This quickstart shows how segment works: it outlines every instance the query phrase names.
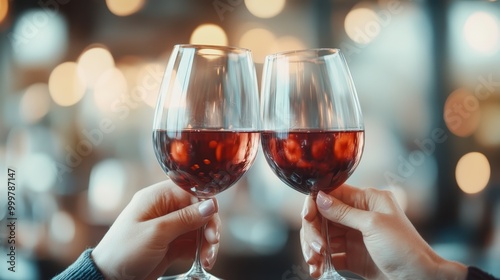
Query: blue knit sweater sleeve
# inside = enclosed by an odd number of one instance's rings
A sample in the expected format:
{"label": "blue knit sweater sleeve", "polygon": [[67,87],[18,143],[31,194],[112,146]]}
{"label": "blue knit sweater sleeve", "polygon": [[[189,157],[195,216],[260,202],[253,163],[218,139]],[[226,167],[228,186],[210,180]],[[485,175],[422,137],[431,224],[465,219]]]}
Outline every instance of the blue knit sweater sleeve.
{"label": "blue knit sweater sleeve", "polygon": [[104,280],[103,276],[93,261],[91,255],[92,249],[86,249],[80,256],[77,260],[66,269],[58,275],[53,278],[52,280],[98,280]]}

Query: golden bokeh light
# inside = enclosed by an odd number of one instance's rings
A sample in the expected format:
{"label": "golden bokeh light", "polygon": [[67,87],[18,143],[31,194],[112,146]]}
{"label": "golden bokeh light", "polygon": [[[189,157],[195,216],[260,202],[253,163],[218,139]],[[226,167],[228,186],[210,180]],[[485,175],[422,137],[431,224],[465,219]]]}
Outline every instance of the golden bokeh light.
{"label": "golden bokeh light", "polygon": [[44,83],[37,83],[28,87],[25,92],[21,99],[20,106],[20,110],[21,116],[26,122],[31,123],[35,123],[43,118],[48,112],[50,108],[50,97],[48,85]]}
{"label": "golden bokeh light", "polygon": [[216,45],[227,45],[228,41],[227,36],[225,32],[220,26],[213,24],[202,24],[195,29],[192,34],[190,38],[190,44]]}
{"label": "golden bokeh light", "polygon": [[357,43],[362,44],[368,44],[380,34],[381,28],[376,12],[365,5],[357,5],[352,8],[348,13],[344,21],[344,26],[346,33],[350,39]]}
{"label": "golden bokeh light", "polygon": [[463,192],[470,194],[474,194],[479,192],[483,190],[487,185],[490,178],[490,165],[488,159],[481,153],[475,152],[471,152],[461,157],[457,164],[455,172],[456,180],[458,185]]}
{"label": "golden bokeh light", "polygon": [[485,12],[476,12],[469,16],[465,23],[463,30],[463,34],[466,41],[473,49],[479,52],[489,54],[498,51],[499,47],[500,37],[500,30],[497,18],[493,15],[489,13]]}
{"label": "golden bokeh light", "polygon": [[262,18],[271,18],[277,15],[284,9],[286,2],[285,0],[244,0],[245,5],[251,14],[257,17]]}
{"label": "golden bokeh light", "polygon": [[266,29],[260,28],[255,28],[249,30],[243,34],[239,41],[239,46],[245,48],[252,50],[252,54],[255,62],[258,63],[263,63],[265,59],[266,55],[272,53],[272,48],[276,43],[276,38],[274,34],[270,31]]}
{"label": "golden bokeh light", "polygon": [[109,10],[114,14],[118,16],[128,16],[137,12],[144,6],[145,2],[145,0],[106,0],[106,4]]}
{"label": "golden bokeh light", "polygon": [[131,94],[134,98],[138,97],[142,99],[144,103],[153,108],[155,107],[160,90],[164,69],[165,68],[162,64],[154,62],[144,64],[142,67],[141,67],[137,76],[137,81],[136,86],[132,89]]}
{"label": "golden bokeh light", "polygon": [[100,47],[95,47],[87,50],[82,53],[78,60],[78,74],[82,81],[89,87],[93,87],[100,75],[109,69],[114,68],[114,60],[111,54],[107,49]]}
{"label": "golden bokeh light", "polygon": [[461,137],[465,137],[469,136],[475,132],[479,124],[481,111],[479,101],[472,92],[462,88],[459,88],[452,92],[445,101],[443,117],[447,127],[454,135]]}
{"label": "golden bokeh light", "polygon": [[118,102],[122,102],[122,97],[126,96],[128,89],[127,82],[124,75],[118,68],[112,68],[107,70],[101,75],[99,77],[95,84],[94,91],[94,100],[96,104],[100,111],[105,112],[110,112],[113,106]]}
{"label": "golden bokeh light", "polygon": [[4,21],[8,14],[9,8],[9,1],[7,0],[0,0],[0,24]]}
{"label": "golden bokeh light", "polygon": [[49,90],[51,98],[53,99],[55,103],[61,106],[71,106],[75,104],[81,100],[85,92],[86,88],[83,82],[79,78],[77,72],[77,64],[74,62],[66,62],[57,66],[51,73],[49,79]]}
{"label": "golden bokeh light", "polygon": [[500,121],[500,105],[496,104],[488,104],[483,107],[481,111],[481,121],[477,130],[474,136],[478,143],[486,147],[500,147],[500,131],[499,127]]}

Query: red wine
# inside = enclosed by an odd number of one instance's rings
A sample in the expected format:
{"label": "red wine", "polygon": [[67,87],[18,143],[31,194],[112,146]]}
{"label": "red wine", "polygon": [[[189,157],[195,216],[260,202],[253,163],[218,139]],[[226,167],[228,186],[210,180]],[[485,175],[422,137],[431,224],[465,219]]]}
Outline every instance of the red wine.
{"label": "red wine", "polygon": [[347,180],[359,163],[364,145],[364,131],[315,131],[293,130],[284,132],[268,131],[262,132],[262,145],[266,160],[276,175],[285,183],[296,190],[306,194],[322,191],[328,192],[338,187]]}
{"label": "red wine", "polygon": [[154,149],[161,166],[164,171],[177,185],[201,198],[210,197],[228,188],[241,178],[246,171],[251,167],[257,152],[260,132],[208,130],[187,130],[177,131],[155,130],[153,134]]}

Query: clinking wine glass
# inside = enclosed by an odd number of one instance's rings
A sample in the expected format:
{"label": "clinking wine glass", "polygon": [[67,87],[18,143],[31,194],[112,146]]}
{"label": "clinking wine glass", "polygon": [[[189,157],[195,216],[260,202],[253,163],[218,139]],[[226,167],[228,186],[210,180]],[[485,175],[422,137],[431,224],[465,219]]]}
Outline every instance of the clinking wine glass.
{"label": "clinking wine glass", "polygon": [[[364,145],[364,127],[362,114],[354,84],[344,56],[339,49],[312,49],[296,51],[284,52],[267,56],[264,64],[261,97],[261,108],[262,126],[261,141],[265,157],[270,167],[281,180],[295,190],[315,197],[319,191],[329,192],[340,186],[348,179],[359,163]],[[323,272],[320,279],[345,279],[334,270],[331,260],[332,256],[328,228],[328,221],[322,217],[322,232],[327,243],[324,258]]]}
{"label": "clinking wine glass", "polygon": [[[259,147],[258,90],[255,70],[250,50],[245,49],[221,46],[191,45],[176,45],[170,57],[161,86],[155,113],[153,129],[153,143],[156,156],[164,172],[181,188],[193,194],[201,200],[210,198],[228,188],[238,181],[252,165]],[[162,277],[158,279],[218,279],[204,270],[200,261],[200,252],[203,235],[203,228],[199,228],[197,235],[197,249],[193,266],[187,273],[178,276]]]}

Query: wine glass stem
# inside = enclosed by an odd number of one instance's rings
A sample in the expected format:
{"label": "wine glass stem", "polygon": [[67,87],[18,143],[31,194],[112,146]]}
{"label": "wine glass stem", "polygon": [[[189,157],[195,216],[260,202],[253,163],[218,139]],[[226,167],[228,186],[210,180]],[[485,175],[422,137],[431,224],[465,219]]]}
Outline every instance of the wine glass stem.
{"label": "wine glass stem", "polygon": [[197,229],[196,238],[196,248],[195,259],[193,264],[190,270],[187,272],[186,277],[190,279],[203,279],[207,278],[207,274],[203,267],[201,263],[201,251],[202,245],[203,235],[206,225],[205,225]]}
{"label": "wine glass stem", "polygon": [[324,253],[324,265],[325,265],[324,269],[324,273],[328,273],[335,270],[331,261],[331,250],[329,234],[328,220],[323,216],[322,217],[322,233],[325,238],[326,242],[326,247]]}

